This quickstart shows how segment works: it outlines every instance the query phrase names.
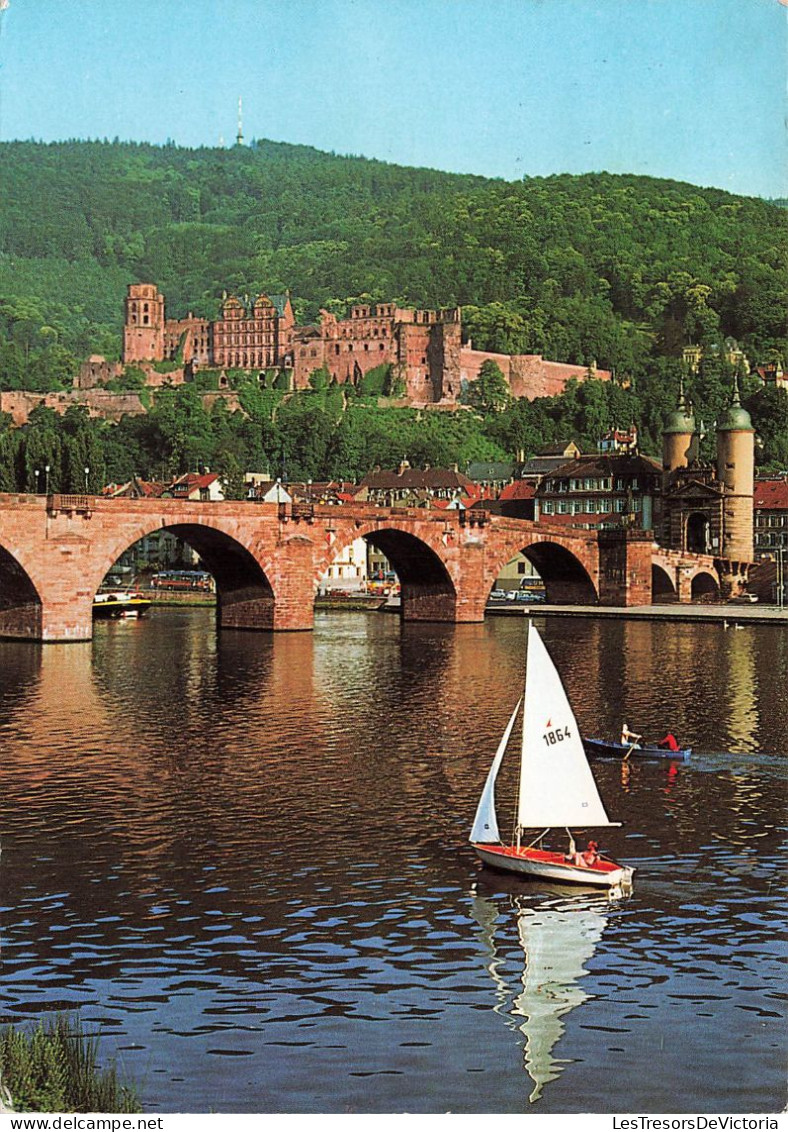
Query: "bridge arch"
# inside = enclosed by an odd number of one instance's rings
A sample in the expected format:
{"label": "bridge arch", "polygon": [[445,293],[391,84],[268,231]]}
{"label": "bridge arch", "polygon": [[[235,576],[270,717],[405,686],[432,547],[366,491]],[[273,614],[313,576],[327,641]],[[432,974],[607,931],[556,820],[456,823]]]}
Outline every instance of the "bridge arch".
{"label": "bridge arch", "polygon": [[42,635],[42,601],[37,587],[27,570],[14,553],[0,545],[0,637],[40,639]]}
{"label": "bridge arch", "polygon": [[124,531],[122,538],[107,548],[90,580],[94,593],[119,557],[138,541],[159,531],[170,532],[195,550],[216,583],[217,605],[217,623],[220,628],[274,629],[275,593],[268,575],[253,551],[220,525],[206,516],[206,522],[157,522]]}
{"label": "bridge arch", "polygon": [[661,564],[652,562],[652,601],[656,604],[664,604],[678,601],[679,597],[678,592],[674,578],[668,570]]}
{"label": "bridge arch", "polygon": [[396,522],[357,524],[353,529],[331,532],[327,551],[319,564],[314,580],[315,592],[321,578],[335,559],[356,539],[361,538],[384,554],[396,573],[400,584],[401,616],[406,621],[454,621],[457,615],[458,589],[448,561],[447,548],[450,543],[446,533],[438,534],[441,528],[425,530],[418,522],[403,520],[402,527]]}
{"label": "bridge arch", "polygon": [[505,542],[503,550],[488,572],[486,597],[492,589],[498,576],[503,568],[517,553],[521,553],[533,564],[544,584],[548,602],[556,604],[573,604],[596,605],[599,599],[598,589],[592,572],[596,574],[596,563],[592,562],[586,546],[553,534],[533,534],[524,542],[521,535]]}
{"label": "bridge arch", "polygon": [[720,597],[720,588],[717,576],[711,570],[701,569],[693,574],[691,581],[691,601],[696,602],[708,601],[713,602],[718,601]]}

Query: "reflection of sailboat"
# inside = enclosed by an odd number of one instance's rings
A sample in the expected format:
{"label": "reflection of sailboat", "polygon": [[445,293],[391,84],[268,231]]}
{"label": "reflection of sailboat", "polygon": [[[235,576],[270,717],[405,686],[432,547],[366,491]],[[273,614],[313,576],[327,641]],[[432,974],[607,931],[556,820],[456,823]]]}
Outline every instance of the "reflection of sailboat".
{"label": "reflection of sailboat", "polygon": [[587,972],[584,965],[593,955],[607,922],[607,916],[599,904],[599,897],[574,904],[545,902],[535,907],[517,899],[517,923],[519,940],[525,960],[522,976],[522,990],[514,996],[502,975],[503,961],[496,948],[493,929],[497,912],[492,901],[478,895],[474,901],[474,914],[481,927],[490,957],[487,968],[496,985],[496,1012],[510,1019],[525,1037],[524,1060],[525,1068],[535,1085],[529,1099],[533,1103],[539,1099],[546,1084],[559,1077],[565,1062],[553,1057],[553,1049],[565,1030],[563,1017],[590,997],[579,981]]}
{"label": "reflection of sailboat", "polygon": [[525,1067],[536,1086],[529,1100],[537,1101],[544,1086],[562,1072],[563,1064],[552,1057],[552,1050],[564,1031],[563,1016],[590,997],[578,980],[587,973],[583,964],[592,957],[607,921],[605,916],[591,906],[568,910],[522,907],[518,916],[518,933],[526,960],[522,978],[523,989],[514,1002],[512,1011],[525,1019],[521,1027],[526,1039]]}
{"label": "reflection of sailboat", "polygon": [[[603,827],[619,824],[608,820],[585,754],[579,730],[560,677],[533,623],[529,621],[522,731],[519,796],[515,844],[503,845],[498,831],[494,792],[497,775],[520,707],[518,703],[507,725],[492,764],[477,809],[470,840],[483,862],[496,868],[540,878],[603,887],[630,887],[633,869],[599,855],[593,842],[586,853],[578,854],[569,827]],[[565,854],[537,847],[549,828],[565,826],[569,837],[569,852]],[[523,829],[544,829],[529,845],[520,845]]]}

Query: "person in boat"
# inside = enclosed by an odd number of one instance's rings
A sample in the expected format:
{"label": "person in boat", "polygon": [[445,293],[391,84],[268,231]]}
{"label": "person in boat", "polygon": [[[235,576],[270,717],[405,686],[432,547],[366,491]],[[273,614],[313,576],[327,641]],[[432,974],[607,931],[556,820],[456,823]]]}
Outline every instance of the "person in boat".
{"label": "person in boat", "polygon": [[575,852],[569,859],[572,864],[582,867],[593,867],[600,859],[597,841],[590,840],[586,849],[583,853]]}
{"label": "person in boat", "polygon": [[624,745],[633,746],[640,742],[642,735],[633,732],[629,730],[628,725],[625,720],[622,726],[621,737],[621,744]]}
{"label": "person in boat", "polygon": [[680,750],[680,746],[676,738],[671,731],[668,732],[657,744],[658,747],[672,752],[676,752]]}

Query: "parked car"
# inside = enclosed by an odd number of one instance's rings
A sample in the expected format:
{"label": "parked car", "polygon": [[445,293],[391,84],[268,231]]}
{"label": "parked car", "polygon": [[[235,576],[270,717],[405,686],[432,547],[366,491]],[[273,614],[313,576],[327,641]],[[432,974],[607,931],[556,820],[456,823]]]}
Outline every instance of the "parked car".
{"label": "parked car", "polygon": [[517,601],[527,603],[542,603],[546,601],[546,597],[544,593],[536,591],[530,591],[522,590],[517,593],[516,598]]}
{"label": "parked car", "polygon": [[729,603],[740,604],[746,604],[757,603],[759,599],[755,593],[745,592],[734,596],[729,599]]}
{"label": "parked car", "polygon": [[506,592],[500,589],[494,589],[490,595],[490,600],[506,600],[507,595]]}

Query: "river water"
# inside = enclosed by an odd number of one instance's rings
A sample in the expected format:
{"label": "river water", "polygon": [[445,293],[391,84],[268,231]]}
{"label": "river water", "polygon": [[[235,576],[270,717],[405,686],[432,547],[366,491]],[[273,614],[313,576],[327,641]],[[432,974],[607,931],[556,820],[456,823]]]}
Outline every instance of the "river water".
{"label": "river water", "polygon": [[146,1112],[771,1113],[786,1104],[784,824],[788,723],[788,634],[784,628],[536,618],[586,733],[613,735],[622,723],[657,738],[668,725],[697,751],[687,765],[597,761],[593,767],[609,813],[626,824],[605,834],[603,847],[636,868],[634,894],[624,899],[508,879],[481,868],[466,842],[478,795],[521,683],[525,620],[493,617],[480,626],[401,626],[397,617],[380,614],[319,613],[314,634],[215,634],[211,610],[153,610],[147,621],[98,623],[93,644],[46,645],[0,642],[3,1020],[25,1024],[57,1011],[78,1011],[108,1059],[137,1084]]}

